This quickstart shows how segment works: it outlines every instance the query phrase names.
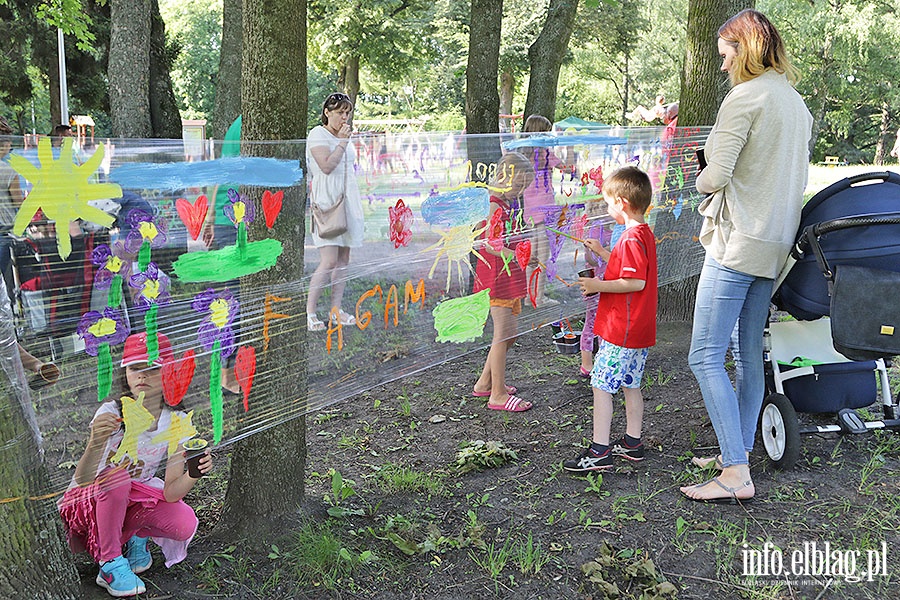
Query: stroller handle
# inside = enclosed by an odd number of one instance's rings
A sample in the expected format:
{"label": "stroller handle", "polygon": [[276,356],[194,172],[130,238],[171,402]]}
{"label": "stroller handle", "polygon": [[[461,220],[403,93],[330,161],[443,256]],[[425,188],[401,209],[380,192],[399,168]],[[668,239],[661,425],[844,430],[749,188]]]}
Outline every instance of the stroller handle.
{"label": "stroller handle", "polygon": [[880,171],[878,172],[871,172],[858,174],[851,176],[846,179],[847,184],[851,186],[859,183],[877,179],[886,180],[891,177],[892,172],[888,171]]}
{"label": "stroller handle", "polygon": [[807,226],[798,239],[792,254],[802,256],[807,249],[812,250],[822,272],[829,281],[833,278],[833,273],[826,259],[819,243],[819,238],[827,233],[850,228],[877,225],[900,224],[900,214],[886,216],[882,215],[860,215],[835,219]]}

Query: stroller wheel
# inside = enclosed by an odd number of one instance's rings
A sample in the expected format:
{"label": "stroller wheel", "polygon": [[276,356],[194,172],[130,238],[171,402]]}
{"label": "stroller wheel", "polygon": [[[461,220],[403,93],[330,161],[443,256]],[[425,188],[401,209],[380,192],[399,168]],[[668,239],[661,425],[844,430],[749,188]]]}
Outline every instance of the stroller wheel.
{"label": "stroller wheel", "polygon": [[768,455],[773,462],[775,467],[782,470],[790,469],[798,460],[800,452],[800,442],[799,423],[795,409],[787,397],[781,394],[773,393],[765,399],[760,417],[760,428],[763,445]]}

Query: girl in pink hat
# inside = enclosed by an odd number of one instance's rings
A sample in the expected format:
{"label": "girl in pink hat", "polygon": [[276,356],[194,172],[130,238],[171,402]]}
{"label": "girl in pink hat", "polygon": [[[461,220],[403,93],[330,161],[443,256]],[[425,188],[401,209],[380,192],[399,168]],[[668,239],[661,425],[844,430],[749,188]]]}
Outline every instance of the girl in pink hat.
{"label": "girl in pink hat", "polygon": [[[196,532],[198,521],[193,509],[182,500],[198,481],[186,471],[183,444],[196,433],[190,422],[190,415],[167,405],[163,397],[161,366],[174,358],[167,336],[158,333],[158,359],[150,362],[145,333],[130,335],[125,342],[122,363],[124,396],[107,400],[98,409],[93,418],[86,448],[77,465],[72,483],[58,504],[73,551],[87,550],[101,566],[95,582],[116,598],[146,593],[146,586],[137,575],[150,568],[153,560],[146,543],[150,537],[162,548],[167,568],[184,559],[187,546]],[[208,450],[200,461],[199,471],[204,474],[212,470],[212,460]],[[156,476],[159,468],[164,468],[164,480]]]}

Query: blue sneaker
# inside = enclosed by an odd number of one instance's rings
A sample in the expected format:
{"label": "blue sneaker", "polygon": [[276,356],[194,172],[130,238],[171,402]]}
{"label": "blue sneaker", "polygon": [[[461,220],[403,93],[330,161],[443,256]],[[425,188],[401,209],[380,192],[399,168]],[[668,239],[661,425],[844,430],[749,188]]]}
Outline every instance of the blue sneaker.
{"label": "blue sneaker", "polygon": [[96,581],[98,585],[106,589],[112,597],[128,597],[146,593],[146,587],[142,580],[133,573],[126,558],[122,555],[101,565]]}
{"label": "blue sneaker", "polygon": [[142,538],[135,535],[128,540],[125,546],[125,556],[133,573],[138,574],[143,573],[151,567],[152,563],[152,557],[147,545],[148,538]]}

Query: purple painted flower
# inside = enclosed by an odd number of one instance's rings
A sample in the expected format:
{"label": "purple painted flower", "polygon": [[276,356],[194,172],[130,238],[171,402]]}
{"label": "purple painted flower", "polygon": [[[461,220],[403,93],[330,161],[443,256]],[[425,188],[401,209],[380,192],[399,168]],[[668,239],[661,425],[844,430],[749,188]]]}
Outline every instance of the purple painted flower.
{"label": "purple painted flower", "polygon": [[125,247],[128,252],[137,252],[145,240],[149,242],[152,248],[156,248],[164,246],[167,240],[166,231],[167,227],[164,221],[155,222],[153,214],[140,209],[133,209],[128,214],[126,221],[128,230],[128,234],[125,240]]}
{"label": "purple painted flower", "polygon": [[223,212],[232,222],[237,228],[241,222],[248,224],[254,221],[255,213],[255,209],[253,203],[247,201],[246,197],[240,194],[235,189],[228,189],[227,194],[228,203],[223,208]]}
{"label": "purple painted flower", "polygon": [[128,327],[121,312],[112,308],[106,308],[102,313],[95,311],[88,312],[83,315],[76,329],[76,333],[84,340],[86,352],[92,356],[97,356],[100,344],[106,343],[112,346],[122,343],[130,333]]}
{"label": "purple painted flower", "polygon": [[111,250],[109,246],[105,244],[95,247],[92,253],[92,262],[97,268],[94,280],[94,288],[107,290],[110,286],[115,275],[119,275],[125,277],[130,269],[130,261],[120,258],[123,253],[123,248],[117,242],[115,252]]}
{"label": "purple painted flower", "polygon": [[221,357],[227,357],[235,350],[235,341],[232,325],[239,313],[239,302],[229,290],[219,292],[209,288],[196,296],[192,302],[193,309],[201,314],[204,318],[198,331],[198,337],[202,345],[208,350],[212,350],[215,342],[220,341]]}
{"label": "purple painted flower", "polygon": [[170,280],[168,276],[158,268],[155,263],[150,262],[145,272],[135,274],[130,277],[129,281],[129,285],[139,291],[136,299],[138,303],[146,307],[155,304],[165,304],[169,298],[169,292]]}

